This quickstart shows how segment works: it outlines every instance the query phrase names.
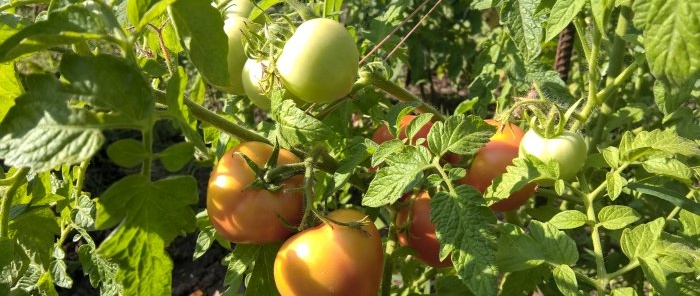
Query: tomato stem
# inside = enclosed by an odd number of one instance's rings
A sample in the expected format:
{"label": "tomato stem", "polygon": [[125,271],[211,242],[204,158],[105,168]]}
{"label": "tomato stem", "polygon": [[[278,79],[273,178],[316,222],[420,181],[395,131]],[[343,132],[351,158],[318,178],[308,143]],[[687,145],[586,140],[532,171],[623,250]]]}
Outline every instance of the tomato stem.
{"label": "tomato stem", "polygon": [[307,229],[314,226],[313,221],[309,218],[316,214],[313,206],[314,196],[314,189],[313,191],[315,181],[313,171],[314,166],[313,163],[314,162],[312,158],[307,158],[304,162],[305,167],[304,182],[304,201],[305,199],[304,208],[304,213],[298,229],[300,231]]}
{"label": "tomato stem", "polygon": [[393,222],[395,219],[396,213],[393,209],[389,209],[389,215],[388,219],[389,223],[389,228],[388,235],[385,248],[384,260],[383,275],[381,287],[381,296],[387,296],[391,294],[391,289],[393,272],[392,255],[394,250],[396,246],[397,231],[396,226]]}
{"label": "tomato stem", "polygon": [[438,110],[425,102],[420,98],[410,93],[410,92],[391,81],[374,72],[364,72],[360,75],[369,79],[371,84],[394,97],[403,102],[416,102],[421,104],[417,109],[419,113],[430,113],[434,114],[434,119],[438,121],[445,121],[447,117]]}
{"label": "tomato stem", "polygon": [[15,194],[17,190],[20,186],[25,180],[24,179],[29,171],[29,168],[24,167],[18,170],[16,174],[11,177],[13,181],[11,186],[7,190],[4,197],[0,205],[0,238],[9,238],[9,217],[13,199]]}

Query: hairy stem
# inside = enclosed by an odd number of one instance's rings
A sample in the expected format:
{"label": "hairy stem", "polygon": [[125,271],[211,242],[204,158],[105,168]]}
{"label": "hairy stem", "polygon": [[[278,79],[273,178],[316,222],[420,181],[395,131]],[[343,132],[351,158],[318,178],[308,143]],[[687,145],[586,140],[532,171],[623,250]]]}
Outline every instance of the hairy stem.
{"label": "hairy stem", "polygon": [[9,238],[9,218],[12,201],[17,190],[23,183],[24,179],[29,171],[29,168],[20,168],[14,176],[12,177],[13,181],[12,185],[5,192],[4,196],[0,205],[0,238]]}

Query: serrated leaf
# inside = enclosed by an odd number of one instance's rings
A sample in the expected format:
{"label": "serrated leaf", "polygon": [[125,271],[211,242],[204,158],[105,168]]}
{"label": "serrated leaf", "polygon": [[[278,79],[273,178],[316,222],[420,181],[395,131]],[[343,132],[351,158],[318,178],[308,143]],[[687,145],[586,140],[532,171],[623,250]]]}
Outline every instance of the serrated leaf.
{"label": "serrated leaf", "polygon": [[164,249],[176,236],[193,231],[195,227],[195,216],[190,206],[198,201],[196,181],[190,176],[178,176],[153,182],[147,177],[140,175],[132,175],[119,180],[107,189],[98,201],[96,226],[100,229],[112,227],[120,223],[116,229],[100,246],[98,252],[120,264],[118,279],[124,287],[124,294],[162,295],[171,294],[171,273],[173,264]]}
{"label": "serrated leaf", "polygon": [[586,224],[587,218],[585,214],[577,210],[567,210],[561,212],[557,214],[551,219],[547,222],[554,226],[558,229],[570,229],[577,228]]}
{"label": "serrated leaf", "polygon": [[620,164],[620,152],[618,148],[614,147],[611,146],[606,148],[601,151],[601,153],[605,161],[612,169],[616,169],[619,168]]}
{"label": "serrated leaf", "polygon": [[541,283],[543,283],[546,278],[549,278],[551,273],[549,269],[546,265],[541,265],[531,269],[512,272],[507,273],[501,287],[501,291],[498,295],[505,296],[530,296]]}
{"label": "serrated leaf", "polygon": [[574,296],[579,295],[578,290],[578,284],[576,278],[575,272],[570,266],[566,265],[557,265],[553,271],[553,276],[556,284],[559,289],[563,295],[568,296]]}
{"label": "serrated leaf", "polygon": [[544,17],[536,16],[536,10],[539,0],[513,0],[505,3],[500,11],[501,19],[509,30],[511,39],[513,39],[526,63],[533,60],[542,53],[540,44],[542,40],[542,25],[544,22]]}
{"label": "serrated leaf", "polygon": [[35,207],[29,207],[25,212],[9,221],[9,237],[16,240],[22,246],[27,249],[28,255],[32,256],[34,261],[44,267],[47,268],[51,260],[51,252],[55,240],[55,236],[59,234],[60,230],[56,217],[52,211],[48,206],[39,206]]}
{"label": "serrated leaf", "polygon": [[617,288],[613,290],[611,296],[638,296],[636,292],[633,288],[629,287],[624,287],[620,288]]}
{"label": "serrated leaf", "polygon": [[616,172],[606,172],[606,187],[608,195],[614,201],[621,193],[623,188],[627,185],[627,181],[620,173]]}
{"label": "serrated leaf", "polygon": [[246,288],[245,295],[255,296],[260,295],[269,295],[271,296],[280,295],[275,285],[273,271],[273,267],[277,252],[282,244],[267,244],[259,247],[259,251],[255,260],[255,265],[251,274],[250,280],[248,282]]}
{"label": "serrated leaf", "polygon": [[90,282],[93,287],[100,286],[100,295],[111,296],[122,295],[123,291],[123,287],[117,282],[117,275],[118,265],[101,256],[92,246],[85,244],[87,245],[81,245],[78,249],[78,256],[81,263],[85,275],[89,276]]}
{"label": "serrated leaf", "polygon": [[659,198],[668,202],[676,206],[694,213],[700,213],[700,204],[692,200],[681,194],[670,189],[659,187],[655,185],[651,185],[639,183],[634,183],[627,186],[627,187],[633,190],[641,193]]}
{"label": "serrated leaf", "polygon": [[194,144],[187,142],[182,142],[173,145],[160,152],[158,156],[160,160],[163,164],[166,170],[170,172],[176,172],[180,170],[191,160],[194,155]]}
{"label": "serrated leaf", "polygon": [[68,274],[66,268],[67,268],[66,263],[62,260],[58,259],[52,261],[49,265],[49,270],[52,279],[55,285],[65,288],[69,288],[73,286],[73,281]]}
{"label": "serrated leaf", "polygon": [[95,204],[89,196],[85,194],[81,194],[78,198],[78,201],[75,206],[71,211],[71,218],[74,223],[80,227],[87,229],[93,229],[94,227],[96,211]]}
{"label": "serrated leaf", "polygon": [[95,13],[94,3],[86,2],[70,5],[53,10],[49,14],[47,20],[37,22],[21,29],[20,31],[6,39],[0,45],[0,62],[8,61],[26,54],[46,49],[63,44],[71,44],[75,42],[82,42],[88,40],[113,40],[108,34],[101,16]]}
{"label": "serrated leaf", "polygon": [[121,139],[109,145],[106,152],[109,158],[117,165],[128,168],[134,167],[142,163],[149,155],[142,142],[134,139]]}
{"label": "serrated leaf", "polygon": [[664,218],[657,218],[657,219],[648,223],[637,226],[631,229],[629,228],[624,229],[620,240],[620,244],[623,252],[630,260],[635,260],[639,258],[650,256],[653,251],[653,246],[659,238],[666,222]]}
{"label": "serrated leaf", "polygon": [[648,172],[654,174],[667,176],[675,179],[685,183],[689,183],[692,176],[692,170],[684,163],[676,159],[658,158],[654,158],[646,160],[642,164],[643,168]]}
{"label": "serrated leaf", "polygon": [[333,178],[335,183],[335,189],[338,189],[345,184],[357,167],[372,156],[372,152],[376,149],[376,144],[370,140],[366,139],[363,139],[359,142],[350,145],[344,156],[338,164],[338,168],[334,174]]}
{"label": "serrated leaf", "polygon": [[678,286],[672,281],[667,280],[662,268],[656,260],[652,258],[639,258],[640,265],[645,276],[649,282],[654,288],[656,291],[662,295],[678,295]]}
{"label": "serrated leaf", "polygon": [[495,131],[495,127],[485,123],[481,118],[474,116],[456,115],[450,117],[444,122],[436,122],[428,134],[427,140],[431,151],[432,151],[440,157],[449,151],[458,154],[465,154],[474,155],[481,147],[487,143]]}
{"label": "serrated leaf", "polygon": [[681,87],[688,84],[692,84],[700,75],[700,57],[696,56],[700,49],[700,8],[700,2],[680,0],[647,0],[645,1],[635,1],[634,8],[636,14],[634,20],[635,25],[641,25],[644,32],[644,44],[646,56],[652,72],[656,78],[674,87]]}
{"label": "serrated leaf", "polygon": [[526,66],[526,74],[525,79],[520,81],[529,85],[536,82],[548,100],[553,101],[559,104],[569,105],[574,103],[575,99],[569,90],[565,82],[560,77],[558,72],[550,69],[551,66],[537,63],[533,63]]}
{"label": "serrated leaf", "polygon": [[452,260],[459,276],[467,287],[476,295],[497,295],[497,273],[494,244],[495,240],[494,234],[490,232],[490,225],[495,223],[495,216],[484,204],[479,192],[470,186],[462,185],[456,188],[456,195],[441,191],[431,198],[431,222],[435,223],[437,228],[436,234],[441,245],[441,257],[452,251]]}
{"label": "serrated leaf", "polygon": [[39,172],[45,171],[63,164],[75,164],[91,158],[99,149],[104,141],[104,137],[101,132],[102,120],[93,112],[83,109],[75,109],[69,107],[66,96],[60,89],[58,81],[50,75],[30,75],[27,79],[28,92],[17,98],[14,105],[10,110],[0,124],[0,158],[4,158],[5,164],[17,167],[30,167]]}
{"label": "serrated leaf", "polygon": [[518,191],[532,182],[540,180],[554,180],[558,179],[559,172],[559,168],[558,164],[554,159],[545,164],[535,157],[528,155],[524,158],[519,157],[514,159],[512,165],[506,167],[506,172],[495,178],[487,189],[484,194],[488,204],[490,205],[508,197],[514,192]]}
{"label": "serrated leaf", "polygon": [[546,35],[545,41],[548,41],[559,35],[562,30],[571,23],[581,10],[586,2],[586,0],[558,0],[551,9],[549,18],[547,22]]}
{"label": "serrated leaf", "polygon": [[643,131],[633,136],[631,132],[626,132],[623,136],[623,141],[620,146],[621,159],[627,161],[635,161],[647,155],[658,154],[670,157],[678,154],[688,156],[696,156],[700,155],[700,149],[697,143],[678,136],[675,131],[669,129],[663,131],[659,130],[647,131]]}
{"label": "serrated leaf", "polygon": [[146,119],[154,110],[155,98],[148,82],[140,70],[127,63],[124,59],[110,55],[82,56],[71,54],[64,54],[61,61],[60,70],[63,76],[72,83],[65,88],[68,92],[76,95],[81,99],[99,108],[106,108],[116,112],[137,122]]}
{"label": "serrated leaf", "polygon": [[[428,113],[424,113],[419,115],[412,119],[406,127],[405,134],[406,132],[406,138],[409,142],[407,143],[411,145],[422,144],[415,141],[411,143],[410,141],[413,140],[417,133],[427,124],[429,124],[433,114]],[[420,140],[419,138],[414,140]]]}
{"label": "serrated leaf", "polygon": [[278,137],[280,137],[287,143],[292,146],[303,145],[308,145],[311,143],[329,140],[335,137],[335,132],[321,121],[306,113],[297,107],[295,103],[291,100],[285,100],[278,104],[273,104],[272,113],[272,118],[276,121],[278,128]]}
{"label": "serrated leaf", "polygon": [[682,226],[682,233],[684,237],[688,238],[691,243],[697,248],[700,248],[700,214],[687,211],[688,210],[681,210],[679,216],[679,220]]}
{"label": "serrated leaf", "polygon": [[553,225],[549,223],[544,223],[534,220],[530,221],[530,234],[533,238],[540,246],[545,259],[548,262],[556,264],[573,265],[578,261],[579,256],[575,241],[564,232],[558,229]]}
{"label": "serrated leaf", "polygon": [[188,50],[188,55],[191,61],[205,80],[211,84],[221,88],[225,88],[230,86],[231,82],[228,70],[227,56],[228,50],[228,38],[224,31],[224,22],[220,12],[206,1],[198,1],[178,0],[171,4],[170,16],[174,22],[179,38],[185,45]]}
{"label": "serrated leaf", "polygon": [[386,160],[390,156],[397,153],[401,152],[405,145],[399,140],[390,140],[383,143],[379,145],[372,155],[371,164],[374,167],[378,166]]}
{"label": "serrated leaf", "polygon": [[611,230],[621,229],[632,223],[633,223],[640,219],[640,214],[630,207],[618,205],[612,205],[604,207],[600,210],[597,216],[599,221],[600,225],[605,228]]}
{"label": "serrated leaf", "polygon": [[502,228],[501,235],[498,240],[496,256],[497,264],[499,271],[504,272],[515,272],[523,270],[527,270],[536,267],[545,262],[544,254],[541,251],[540,246],[530,235],[526,234],[524,230],[514,225],[505,223]]}
{"label": "serrated leaf", "polygon": [[395,202],[405,193],[418,184],[424,177],[423,171],[430,162],[431,156],[425,147],[421,146],[403,146],[402,150],[386,158],[387,166],[383,167],[379,169],[370,183],[367,191],[363,198],[362,202],[363,206],[378,207]]}
{"label": "serrated leaf", "polygon": [[224,283],[228,288],[222,295],[237,295],[243,281],[245,273],[257,258],[262,249],[262,245],[250,245],[240,244],[236,246],[228,259],[228,265],[226,274],[224,279]]}

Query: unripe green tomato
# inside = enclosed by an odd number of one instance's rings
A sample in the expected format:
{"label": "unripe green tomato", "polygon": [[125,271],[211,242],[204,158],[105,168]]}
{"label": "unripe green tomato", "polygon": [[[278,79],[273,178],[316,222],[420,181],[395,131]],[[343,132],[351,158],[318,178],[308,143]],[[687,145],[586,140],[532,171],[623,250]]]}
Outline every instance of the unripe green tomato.
{"label": "unripe green tomato", "polygon": [[227,18],[224,23],[224,30],[228,37],[228,53],[227,57],[228,69],[231,83],[230,87],[222,90],[233,94],[240,95],[245,94],[241,78],[243,67],[247,59],[242,41],[243,33],[246,29],[246,23],[251,24],[246,18],[235,16],[232,17]]}
{"label": "unripe green tomato", "polygon": [[[582,136],[576,133],[569,131],[564,131],[558,136],[551,138],[545,138],[530,128],[523,137],[520,143],[519,152],[520,156],[524,156],[524,154],[529,154],[546,163],[554,159],[559,165],[560,171],[559,179],[567,180],[575,176],[578,171],[583,167],[587,156],[587,146]],[[538,181],[540,185],[547,186],[551,186],[554,182],[550,180]]]}
{"label": "unripe green tomato", "polygon": [[299,98],[308,102],[317,103],[329,103],[344,97],[350,93],[358,71],[359,54],[353,38],[342,24],[330,19],[318,18],[304,22],[300,25],[289,40],[285,44],[276,65],[277,69],[286,88]]}
{"label": "unripe green tomato", "polygon": [[271,103],[269,98],[263,94],[264,90],[260,84],[265,77],[265,68],[268,66],[269,62],[252,59],[248,59],[245,63],[242,72],[242,82],[245,93],[251,101],[254,104],[264,110],[269,111],[271,107]]}
{"label": "unripe green tomato", "polygon": [[250,14],[255,7],[251,0],[231,0],[227,5],[225,9],[225,15],[228,17],[238,16],[241,17],[248,18]]}

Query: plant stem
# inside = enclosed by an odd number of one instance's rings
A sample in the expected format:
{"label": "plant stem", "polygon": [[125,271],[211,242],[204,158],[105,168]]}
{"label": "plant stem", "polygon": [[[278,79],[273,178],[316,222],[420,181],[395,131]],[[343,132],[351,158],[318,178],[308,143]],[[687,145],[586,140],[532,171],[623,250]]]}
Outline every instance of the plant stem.
{"label": "plant stem", "polygon": [[304,198],[305,202],[304,207],[304,213],[298,229],[300,231],[307,229],[313,226],[311,220],[310,222],[310,217],[313,217],[313,206],[314,194],[313,189],[314,185],[313,166],[313,159],[308,158],[304,162],[305,166],[304,183]]}
{"label": "plant stem", "polygon": [[[597,95],[597,85],[599,78],[598,67],[598,63],[602,38],[601,32],[598,32],[596,26],[591,26],[590,28],[592,35],[592,46],[588,60],[588,68],[589,73],[588,80],[588,97],[581,113],[580,114],[582,120],[578,120],[573,123],[570,129],[572,131],[578,130],[591,116],[596,107],[600,104]],[[578,23],[577,25],[577,31],[578,29]]]}
{"label": "plant stem", "polygon": [[443,121],[447,118],[438,110],[426,103],[420,98],[412,94],[405,89],[390,81],[378,74],[373,72],[366,72],[362,74],[370,78],[371,84],[394,97],[403,102],[416,102],[420,104],[417,108],[418,111],[422,113],[430,113],[434,114],[434,119],[438,121]]}
{"label": "plant stem", "polygon": [[26,176],[29,171],[29,168],[20,168],[17,172],[11,179],[15,179],[9,189],[5,193],[5,195],[0,205],[0,238],[9,238],[9,218],[12,201],[17,190],[23,182]]}
{"label": "plant stem", "polygon": [[437,269],[430,267],[426,270],[426,271],[422,273],[420,277],[414,280],[411,286],[411,290],[413,290],[417,289],[422,285],[432,279],[437,273]]}
{"label": "plant stem", "polygon": [[268,139],[263,136],[234,123],[219,115],[211,111],[188,99],[184,99],[184,103],[189,109],[192,114],[199,119],[206,122],[235,137],[243,141],[256,141],[271,144]]}
{"label": "plant stem", "polygon": [[613,279],[626,273],[634,269],[640,265],[638,260],[633,260],[633,261],[629,263],[625,266],[616,271],[611,273],[607,275],[606,279]]}
{"label": "plant stem", "polygon": [[[597,276],[601,279],[602,283],[595,284],[598,295],[604,295],[604,288],[606,284],[607,280],[607,273],[604,261],[604,257],[599,231],[597,226],[592,226],[591,238],[594,250],[594,254],[593,255],[595,259]],[[584,198],[584,203],[588,220],[597,223],[597,219],[593,205],[594,198],[590,195],[588,198]]]}
{"label": "plant stem", "polygon": [[392,256],[394,250],[396,245],[396,226],[393,222],[395,219],[395,211],[389,209],[389,229],[388,236],[385,249],[384,260],[384,265],[382,282],[381,287],[381,296],[389,296],[391,293],[391,285],[393,273]]}

